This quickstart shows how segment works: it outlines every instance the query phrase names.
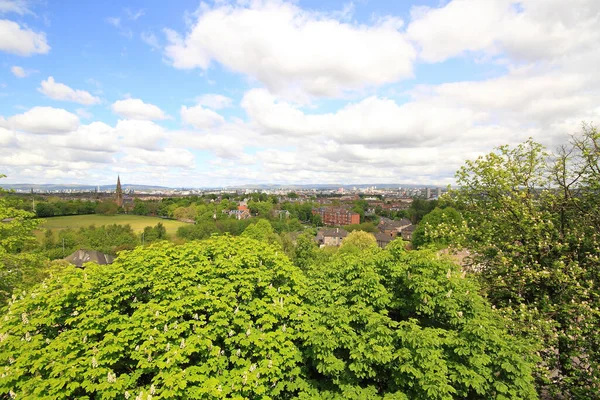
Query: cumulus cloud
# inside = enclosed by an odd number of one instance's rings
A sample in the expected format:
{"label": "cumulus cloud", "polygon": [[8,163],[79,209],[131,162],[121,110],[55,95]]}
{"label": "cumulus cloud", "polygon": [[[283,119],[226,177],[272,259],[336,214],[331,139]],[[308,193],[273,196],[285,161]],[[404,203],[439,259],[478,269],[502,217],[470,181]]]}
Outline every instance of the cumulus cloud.
{"label": "cumulus cloud", "polygon": [[119,100],[112,104],[112,110],[119,116],[130,119],[145,120],[162,120],[168,118],[165,114],[158,106],[144,102],[140,99],[125,99],[123,100]]}
{"label": "cumulus cloud", "polygon": [[407,29],[408,36],[420,46],[420,58],[429,62],[437,62],[469,52],[483,52],[493,56],[501,54],[505,54],[515,59],[526,61],[560,58],[572,52],[595,47],[600,39],[600,2],[593,0],[576,0],[569,2],[558,0],[549,0],[542,3],[538,0],[507,1],[503,0],[454,0],[439,8],[420,7],[413,10],[413,19]]}
{"label": "cumulus cloud", "polygon": [[84,90],[76,90],[64,84],[56,82],[52,76],[41,82],[41,86],[37,90],[50,98],[60,101],[66,101],[73,102],[85,105],[93,105],[101,102],[100,98],[94,96]]}
{"label": "cumulus cloud", "polygon": [[41,32],[36,32],[28,28],[20,26],[17,22],[4,19],[0,19],[0,51],[2,51],[22,56],[29,56],[35,54],[45,54],[49,52],[50,48],[47,42],[45,33]]}
{"label": "cumulus cloud", "polygon": [[186,124],[191,125],[199,129],[207,129],[224,122],[224,118],[219,114],[209,109],[205,108],[200,105],[195,106],[191,107],[182,106],[180,112],[182,121]]}
{"label": "cumulus cloud", "polygon": [[8,118],[7,123],[10,128],[15,130],[27,132],[35,134],[64,134],[75,130],[79,125],[79,118],[75,115],[63,109],[59,109],[51,107],[35,107],[25,112]]}
{"label": "cumulus cloud", "polygon": [[195,157],[189,150],[178,148],[165,148],[154,151],[133,148],[127,150],[126,154],[123,161],[135,164],[172,167],[176,167],[191,168],[195,166]]}
{"label": "cumulus cloud", "polygon": [[223,95],[219,94],[205,94],[198,97],[196,100],[199,105],[205,106],[212,109],[217,110],[229,107],[232,105],[232,99]]}
{"label": "cumulus cloud", "polygon": [[12,68],[11,66],[11,71],[13,74],[14,75],[19,78],[25,78],[28,74],[22,67],[18,66],[13,66]]}
{"label": "cumulus cloud", "polygon": [[253,89],[244,96],[242,105],[252,120],[267,134],[306,136],[325,134],[342,143],[359,143],[377,146],[395,145],[399,147],[415,147],[430,142],[442,142],[446,134],[463,130],[469,127],[482,116],[468,109],[441,104],[437,105],[430,102],[416,102],[399,105],[393,100],[371,96],[357,103],[351,103],[334,113],[318,114],[307,114],[287,102],[276,102],[275,97],[263,89]]}
{"label": "cumulus cloud", "polygon": [[262,82],[272,91],[278,94],[298,90],[317,96],[330,96],[339,94],[347,89],[356,89],[371,85],[380,85],[400,80],[412,76],[415,51],[403,33],[398,30],[398,19],[382,19],[371,26],[343,23],[329,16],[303,10],[296,5],[279,1],[256,1],[247,7],[222,4],[202,11],[190,31],[184,37],[171,30],[166,30],[168,42],[164,52],[174,67],[182,69],[199,68],[206,71],[214,61],[231,70],[248,75]]}
{"label": "cumulus cloud", "polygon": [[80,125],[76,130],[65,135],[53,137],[49,139],[50,144],[66,149],[70,149],[89,152],[103,152],[113,153],[119,150],[118,136],[116,130],[110,126],[102,122],[93,122],[88,125]]}
{"label": "cumulus cloud", "polygon": [[0,14],[9,13],[15,13],[21,15],[29,14],[33,14],[29,8],[28,1],[24,0],[0,0]]}
{"label": "cumulus cloud", "polygon": [[165,129],[151,121],[141,120],[119,120],[115,128],[116,133],[124,146],[138,148],[148,150],[157,150],[161,148],[160,141],[166,138],[166,134]]}

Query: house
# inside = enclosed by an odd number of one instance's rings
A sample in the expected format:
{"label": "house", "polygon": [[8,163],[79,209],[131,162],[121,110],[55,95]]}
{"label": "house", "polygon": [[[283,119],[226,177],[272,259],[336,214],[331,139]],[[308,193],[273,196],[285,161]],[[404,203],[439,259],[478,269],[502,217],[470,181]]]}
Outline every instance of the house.
{"label": "house", "polygon": [[382,232],[379,232],[374,235],[376,239],[377,243],[378,246],[383,249],[384,248],[392,241],[395,239],[391,236]]}
{"label": "house", "polygon": [[250,211],[247,209],[238,210],[240,209],[236,210],[229,211],[229,216],[234,216],[237,220],[247,219],[251,217]]}
{"label": "house", "polygon": [[405,218],[397,221],[382,217],[378,226],[380,232],[388,235],[393,238],[399,235],[403,230],[412,225],[411,221]]}
{"label": "house", "polygon": [[401,230],[401,235],[402,239],[407,241],[411,241],[412,239],[412,235],[417,226],[414,225],[410,225]]}
{"label": "house", "polygon": [[320,215],[322,220],[323,224],[331,226],[338,226],[354,224],[360,224],[360,214],[351,211],[347,209],[338,207],[320,207],[312,210],[312,215]]}
{"label": "house", "polygon": [[83,264],[89,262],[94,262],[100,265],[105,265],[110,264],[114,261],[114,257],[110,255],[102,253],[98,251],[92,250],[79,249],[70,255],[65,258],[66,261],[78,267],[83,267]]}
{"label": "house", "polygon": [[348,233],[347,231],[341,228],[323,228],[318,231],[316,239],[318,244],[322,247],[325,246],[339,246],[344,238],[347,237]]}
{"label": "house", "polygon": [[285,219],[291,218],[290,217],[290,212],[286,210],[274,210],[273,213],[276,218]]}

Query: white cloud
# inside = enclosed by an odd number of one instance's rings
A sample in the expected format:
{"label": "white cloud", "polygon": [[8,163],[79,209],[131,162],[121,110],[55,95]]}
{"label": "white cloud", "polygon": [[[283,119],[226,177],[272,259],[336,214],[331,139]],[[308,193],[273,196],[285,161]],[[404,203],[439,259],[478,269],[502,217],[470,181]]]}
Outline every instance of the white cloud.
{"label": "white cloud", "polygon": [[200,13],[194,26],[184,37],[171,30],[165,30],[170,43],[165,49],[165,54],[175,68],[186,69],[199,68],[207,71],[213,61],[217,62],[234,71],[246,74],[264,83],[272,92],[280,94],[298,90],[319,96],[335,96],[347,89],[355,89],[394,82],[412,76],[415,50],[398,28],[398,20],[384,19],[371,26],[343,23],[328,16],[305,11],[295,5],[278,1],[254,1],[248,7],[221,5]]}
{"label": "white cloud", "polygon": [[195,166],[195,157],[191,152],[185,149],[175,148],[165,148],[157,151],[151,151],[143,149],[129,149],[123,159],[123,161],[135,164],[158,166],[176,167],[191,168]]}
{"label": "white cloud", "polygon": [[200,105],[195,106],[191,107],[182,106],[180,111],[182,120],[185,124],[191,125],[199,129],[207,129],[215,126],[224,122],[224,118],[219,114],[209,109],[205,108]]}
{"label": "white cloud", "polygon": [[88,125],[81,125],[74,131],[66,135],[53,137],[48,140],[50,144],[66,149],[83,150],[87,152],[106,152],[113,153],[119,150],[118,136],[115,129],[104,123],[100,122],[94,122]]}
{"label": "white cloud", "polygon": [[135,21],[146,14],[144,9],[140,9],[136,11],[128,8],[126,8],[125,11],[129,19]]}
{"label": "white cloud", "polygon": [[7,118],[7,125],[12,129],[37,134],[64,134],[75,130],[79,125],[79,120],[77,116],[63,109],[59,109],[51,107],[34,107],[24,113]]}
{"label": "white cloud", "polygon": [[151,121],[139,120],[119,120],[115,128],[115,132],[119,137],[123,145],[130,147],[135,147],[148,150],[157,150],[162,147],[160,143],[161,140],[166,138],[166,134],[165,129]]}
{"label": "white cloud", "polygon": [[161,48],[161,46],[159,43],[158,39],[154,33],[150,32],[142,32],[140,35],[142,41],[151,47],[152,49],[157,50]]}
{"label": "white cloud", "polygon": [[198,97],[196,100],[199,105],[205,106],[214,110],[217,110],[229,107],[232,105],[232,99],[223,95],[219,94],[205,94]]}
{"label": "white cloud", "polygon": [[106,20],[106,22],[115,27],[119,28],[121,25],[121,21],[119,17],[107,17]]}
{"label": "white cloud", "polygon": [[407,33],[421,48],[420,57],[429,62],[437,62],[468,52],[484,52],[492,56],[506,54],[514,59],[528,61],[561,58],[572,52],[594,48],[600,39],[600,3],[596,0],[575,0],[568,2],[560,0],[524,0],[520,1],[496,0],[454,0],[440,8],[418,7],[413,14],[413,20],[408,27]]}
{"label": "white cloud", "polygon": [[156,105],[145,103],[140,99],[133,99],[129,98],[129,99],[120,100],[113,103],[112,108],[113,111],[120,116],[130,119],[147,120],[162,120],[167,118],[163,111]]}
{"label": "white cloud", "polygon": [[320,114],[307,114],[288,103],[276,102],[275,98],[264,89],[253,89],[244,96],[242,105],[253,121],[267,134],[305,136],[326,135],[342,143],[360,143],[375,146],[394,145],[398,147],[416,147],[425,143],[443,141],[445,135],[466,129],[482,116],[468,109],[429,102],[416,102],[399,105],[392,100],[375,97],[369,97],[357,103],[351,103],[334,113]]}
{"label": "white cloud", "polygon": [[28,1],[26,0],[0,0],[0,14],[9,13],[15,13],[21,15],[29,14],[33,14],[29,8]]}
{"label": "white cloud", "polygon": [[93,116],[94,115],[87,110],[83,108],[79,108],[77,109],[76,110],[76,114],[80,117],[86,119],[91,119]]}
{"label": "white cloud", "polygon": [[25,27],[21,27],[18,23],[9,20],[1,19],[0,22],[0,51],[4,51],[10,53],[22,56],[29,56],[33,54],[45,54],[49,52],[50,47],[47,42],[45,33],[39,32],[35,32]]}
{"label": "white cloud", "polygon": [[20,78],[24,78],[28,75],[26,71],[21,67],[19,66],[13,66],[12,68],[11,66],[11,71],[16,77]]}
{"label": "white cloud", "polygon": [[41,86],[38,91],[55,100],[73,102],[85,105],[90,105],[97,104],[101,102],[100,98],[94,96],[86,91],[73,89],[64,84],[56,82],[51,75],[47,80],[41,82]]}

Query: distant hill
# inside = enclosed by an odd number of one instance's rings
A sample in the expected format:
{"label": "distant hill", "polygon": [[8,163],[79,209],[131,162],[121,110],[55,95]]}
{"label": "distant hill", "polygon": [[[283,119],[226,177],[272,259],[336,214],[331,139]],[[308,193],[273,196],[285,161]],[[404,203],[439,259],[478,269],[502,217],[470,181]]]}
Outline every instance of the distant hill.
{"label": "distant hill", "polygon": [[[420,188],[427,187],[434,188],[439,186],[431,185],[405,184],[382,184],[370,183],[368,184],[305,184],[301,185],[287,184],[250,184],[234,186],[227,186],[181,187],[172,187],[145,185],[129,184],[122,184],[123,190],[145,191],[150,190],[171,190],[175,189],[184,190],[196,190],[200,189],[227,190],[243,189],[254,190],[272,190],[276,189],[293,190],[322,189],[320,190],[345,188],[346,189],[375,187],[379,189],[404,187],[402,188]],[[33,188],[36,191],[49,191],[72,190],[88,191],[93,190],[98,186],[94,185],[62,184],[9,184],[1,183],[0,187],[10,190],[23,191],[28,191]],[[110,191],[116,189],[116,185],[100,185],[99,191]]]}

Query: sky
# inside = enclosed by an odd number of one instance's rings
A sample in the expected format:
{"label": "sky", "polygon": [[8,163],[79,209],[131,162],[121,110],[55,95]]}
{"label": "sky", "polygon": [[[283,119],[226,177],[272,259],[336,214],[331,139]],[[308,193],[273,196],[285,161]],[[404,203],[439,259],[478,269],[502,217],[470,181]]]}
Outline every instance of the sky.
{"label": "sky", "polygon": [[531,137],[553,149],[581,130],[582,124],[600,121],[600,0],[497,0],[407,1],[367,0],[345,1],[217,0],[212,2],[151,0],[108,2],[69,0],[0,0],[0,174],[8,175],[2,183],[112,184],[120,174],[122,183],[182,187],[208,187],[252,184],[381,183],[452,184],[458,167],[502,144],[515,145]]}

